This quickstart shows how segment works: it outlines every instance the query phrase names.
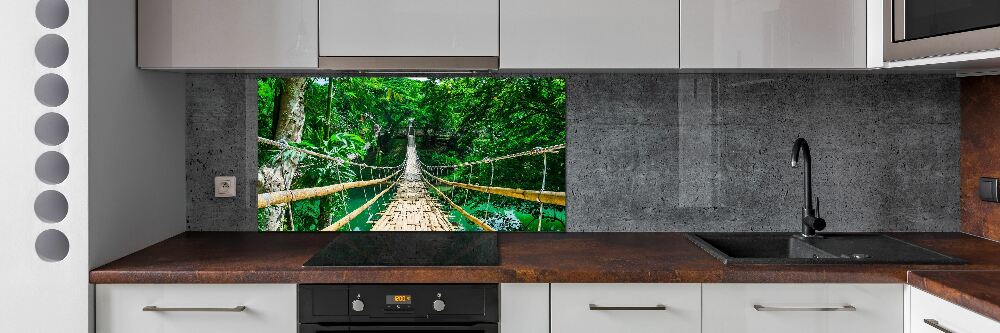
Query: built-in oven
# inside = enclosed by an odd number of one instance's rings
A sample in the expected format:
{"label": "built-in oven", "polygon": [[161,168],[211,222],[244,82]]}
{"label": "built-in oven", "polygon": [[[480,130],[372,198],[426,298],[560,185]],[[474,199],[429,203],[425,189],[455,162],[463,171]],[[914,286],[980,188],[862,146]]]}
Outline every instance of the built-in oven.
{"label": "built-in oven", "polygon": [[1000,49],[1000,0],[884,0],[884,60],[889,61],[898,61],[957,54]]}
{"label": "built-in oven", "polygon": [[497,284],[430,284],[408,285],[344,284],[304,284],[298,286],[299,333],[348,332],[364,332],[368,333],[391,332],[396,333],[423,332],[499,333],[499,297]]}

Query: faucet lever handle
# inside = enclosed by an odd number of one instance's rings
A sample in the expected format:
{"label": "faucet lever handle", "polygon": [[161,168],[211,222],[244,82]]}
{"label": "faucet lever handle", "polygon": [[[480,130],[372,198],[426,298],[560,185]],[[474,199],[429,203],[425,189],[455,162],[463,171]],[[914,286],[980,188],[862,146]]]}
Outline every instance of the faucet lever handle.
{"label": "faucet lever handle", "polygon": [[818,219],[820,216],[820,200],[818,194],[815,198],[816,203],[815,204],[815,214]]}

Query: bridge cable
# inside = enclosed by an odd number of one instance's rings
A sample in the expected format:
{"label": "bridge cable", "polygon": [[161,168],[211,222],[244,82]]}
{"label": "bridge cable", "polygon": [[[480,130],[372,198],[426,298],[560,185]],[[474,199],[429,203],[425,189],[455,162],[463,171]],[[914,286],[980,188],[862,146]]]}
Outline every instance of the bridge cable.
{"label": "bridge cable", "polygon": [[[360,179],[364,179],[362,166],[361,168],[359,165],[358,170],[359,170],[358,177]],[[362,187],[364,197],[367,198],[367,187]],[[368,219],[366,223],[371,221],[371,216],[370,209],[367,211],[368,215]],[[374,195],[374,190],[373,193]]]}
{"label": "bridge cable", "polygon": [[478,161],[459,163],[461,164],[449,165],[427,166],[425,167],[429,168],[456,169],[463,166],[488,163],[495,161],[500,161],[513,158],[540,155],[546,153],[555,153],[566,148],[566,144],[561,144],[545,147],[537,147],[531,150],[510,154],[498,157],[485,158]]}
{"label": "bridge cable", "polygon": [[[342,205],[344,210],[345,216],[349,213],[347,205],[347,199],[346,194],[346,190],[341,192]],[[342,174],[343,170],[342,168],[343,164],[338,163],[337,167],[338,183],[343,184]],[[351,225],[350,221],[347,221],[348,230],[351,230]]]}
{"label": "bridge cable", "polygon": [[516,189],[497,187],[489,187],[481,185],[469,184],[442,179],[431,174],[431,172],[425,169],[421,171],[429,177],[433,177],[438,182],[452,186],[469,189],[474,191],[491,193],[527,201],[539,200],[544,203],[561,206],[565,206],[565,192],[553,192],[549,191],[541,192],[537,190]]}
{"label": "bridge cable", "polygon": [[[540,192],[544,192],[545,188],[546,177],[547,171],[547,154],[543,153],[543,167],[541,188]],[[543,213],[543,208],[544,204],[541,201],[539,196],[539,199],[535,199],[538,201],[539,205],[538,231],[541,231],[542,227]]]}
{"label": "bridge cable", "polygon": [[[492,187],[494,182],[494,164],[491,160],[490,165],[490,179],[489,186]],[[491,201],[491,197],[492,193],[487,192],[487,203],[488,209],[496,210],[492,207]]]}
{"label": "bridge cable", "polygon": [[346,159],[345,158],[335,157],[301,148],[289,145],[288,143],[283,140],[279,141],[272,140],[261,137],[258,137],[258,142],[268,145],[283,149],[289,149],[311,156],[338,163],[343,163],[377,169],[394,169],[402,167],[402,165],[392,167],[386,166],[373,166],[361,163],[351,161],[359,155],[354,154],[350,154],[350,157]]}
{"label": "bridge cable", "polygon": [[[285,151],[286,151],[283,147],[279,152],[278,158],[277,165],[278,172],[281,178],[282,184],[282,190],[290,189],[291,185],[291,181],[286,177],[284,165],[283,166],[282,162],[285,157]],[[294,229],[294,224],[292,220],[293,213],[291,201],[284,208],[278,207],[278,215],[285,215],[287,212],[287,217],[290,226]],[[281,221],[280,217],[278,222],[282,222]],[[294,195],[293,200],[294,202]]]}
{"label": "bridge cable", "polygon": [[452,207],[454,211],[456,211],[470,221],[478,226],[484,231],[497,231],[490,226],[466,211],[459,205],[455,203],[447,196],[434,186],[427,182],[426,178],[422,177],[421,179]]}
{"label": "bridge cable", "polygon": [[[474,171],[473,165],[469,165],[468,175],[467,179],[467,183],[472,183],[472,175]],[[467,205],[470,199],[470,190],[466,188],[464,199],[464,204]]]}

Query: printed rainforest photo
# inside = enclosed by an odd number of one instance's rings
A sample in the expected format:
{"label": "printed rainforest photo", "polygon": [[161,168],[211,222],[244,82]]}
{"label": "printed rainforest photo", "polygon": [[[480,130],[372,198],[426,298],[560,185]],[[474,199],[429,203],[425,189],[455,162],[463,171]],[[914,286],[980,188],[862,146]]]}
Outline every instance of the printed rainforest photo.
{"label": "printed rainforest photo", "polygon": [[258,79],[258,170],[257,187],[258,229],[262,231],[504,231],[541,232],[565,231],[566,88],[564,79],[544,77],[429,77],[271,77]]}

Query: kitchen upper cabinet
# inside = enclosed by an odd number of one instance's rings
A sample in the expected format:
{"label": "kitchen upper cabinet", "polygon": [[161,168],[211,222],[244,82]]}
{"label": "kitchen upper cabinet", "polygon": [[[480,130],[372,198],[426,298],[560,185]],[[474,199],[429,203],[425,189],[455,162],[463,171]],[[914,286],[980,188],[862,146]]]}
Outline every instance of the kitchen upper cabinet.
{"label": "kitchen upper cabinet", "polygon": [[1000,323],[937,297],[919,289],[910,287],[910,312],[908,320],[910,329],[909,333],[940,333],[944,332],[953,333],[1000,333]]}
{"label": "kitchen upper cabinet", "polygon": [[881,66],[881,1],[861,0],[681,0],[681,68],[861,68]]}
{"label": "kitchen upper cabinet", "polygon": [[500,65],[501,69],[658,69],[677,68],[679,64],[679,0],[503,0],[500,4]]}
{"label": "kitchen upper cabinet", "polygon": [[643,333],[649,332],[696,333],[701,332],[701,285],[680,283],[672,284],[592,284],[560,283],[551,285],[551,333],[595,333],[618,332]]}
{"label": "kitchen upper cabinet", "polygon": [[97,333],[175,333],[208,332],[272,333],[294,333],[298,331],[296,285],[292,284],[100,284],[95,287],[95,316]]}
{"label": "kitchen upper cabinet", "polygon": [[320,11],[319,54],[324,57],[496,57],[499,53],[499,0],[319,0]]}
{"label": "kitchen upper cabinet", "polygon": [[317,27],[317,0],[138,0],[138,63],[140,68],[181,69],[271,69],[315,69],[317,65]]}
{"label": "kitchen upper cabinet", "polygon": [[794,333],[826,333],[833,332],[880,333],[903,332],[904,304],[904,285],[900,284],[703,284],[703,333],[753,333],[757,332]]}

